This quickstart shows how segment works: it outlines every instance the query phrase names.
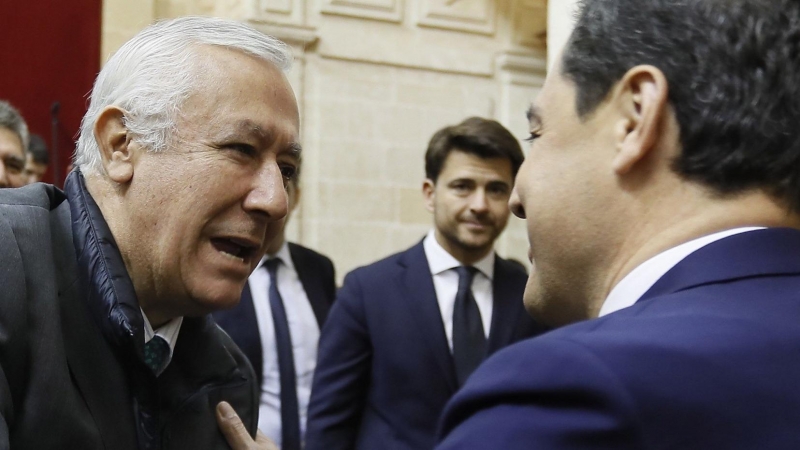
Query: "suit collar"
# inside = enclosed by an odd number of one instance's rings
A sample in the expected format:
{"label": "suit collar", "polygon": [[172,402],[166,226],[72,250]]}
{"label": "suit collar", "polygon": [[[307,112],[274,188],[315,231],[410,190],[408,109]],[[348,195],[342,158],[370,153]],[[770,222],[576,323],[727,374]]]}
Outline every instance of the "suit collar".
{"label": "suit collar", "polygon": [[[442,247],[435,237],[435,231],[431,230],[423,240],[423,246],[426,258],[429,265],[431,275],[436,275],[445,271],[453,269],[464,265],[460,262]],[[491,281],[494,279],[495,260],[496,260],[494,251],[492,251],[483,258],[472,265]]]}
{"label": "suit collar", "polygon": [[136,354],[143,362],[144,326],[141,312],[134,288],[113,236],[98,206],[86,188],[84,178],[78,168],[68,176],[65,187],[66,194],[69,200],[75,249],[78,261],[78,269],[88,295],[87,304],[106,339],[114,345]]}
{"label": "suit collar", "polygon": [[671,248],[652,257],[635,268],[618,283],[611,291],[602,306],[599,315],[601,317],[632,305],[645,293],[665,274],[687,256],[701,248],[715,241],[740,233],[762,229],[758,227],[748,227],[730,229],[697,238]]}
{"label": "suit collar", "polygon": [[800,231],[787,228],[769,228],[735,235],[714,242],[692,253],[671,269],[662,277],[638,300],[643,301],[656,297],[703,285],[761,276],[800,274]]}

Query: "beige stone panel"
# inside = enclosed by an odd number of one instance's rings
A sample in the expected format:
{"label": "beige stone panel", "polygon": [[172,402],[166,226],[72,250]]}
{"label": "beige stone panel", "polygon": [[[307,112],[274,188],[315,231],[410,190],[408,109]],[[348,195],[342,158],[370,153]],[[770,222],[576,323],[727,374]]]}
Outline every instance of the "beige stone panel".
{"label": "beige stone panel", "polygon": [[395,219],[395,206],[397,202],[398,191],[389,187],[364,183],[342,182],[335,183],[320,183],[320,204],[319,217],[326,220],[341,221],[352,223],[392,223]]}
{"label": "beige stone panel", "polygon": [[348,17],[327,16],[316,25],[321,36],[318,51],[324,57],[413,68],[425,68],[441,72],[473,74],[490,77],[493,71],[492,62],[493,55],[498,51],[496,42],[489,36],[484,36],[431,29],[412,29],[388,23],[361,20]]}
{"label": "beige stone panel", "polygon": [[446,106],[453,109],[464,109],[464,94],[462,86],[453,82],[446,85],[430,85],[419,83],[412,84],[399,84],[397,88],[397,101],[402,104],[410,104],[425,107],[429,106],[440,107]]}
{"label": "beige stone panel", "polygon": [[105,64],[109,57],[121,46],[146,26],[153,22],[156,17],[156,0],[143,0],[133,2],[129,0],[104,0],[102,10],[101,64]]}
{"label": "beige stone panel", "polygon": [[[171,18],[189,15],[198,15],[222,17],[238,19],[242,19],[250,15],[252,6],[250,0],[155,0],[157,16],[161,18]],[[129,2],[133,4],[137,2]]]}
{"label": "beige stone panel", "polygon": [[397,188],[399,195],[399,222],[403,225],[424,225],[432,223],[432,214],[426,209],[422,189],[422,182],[419,182],[419,189],[403,188]]}
{"label": "beige stone panel", "polygon": [[388,175],[388,183],[397,188],[407,188],[414,189],[420,186],[425,177],[424,162],[424,157],[427,146],[427,143],[414,146],[394,146],[390,147],[387,157],[387,164],[389,168]]}
{"label": "beige stone panel", "polygon": [[387,149],[375,143],[355,140],[334,140],[326,139],[323,147],[319,149],[319,180],[323,182],[336,181],[355,181],[371,183],[377,183],[385,181],[387,177]]}

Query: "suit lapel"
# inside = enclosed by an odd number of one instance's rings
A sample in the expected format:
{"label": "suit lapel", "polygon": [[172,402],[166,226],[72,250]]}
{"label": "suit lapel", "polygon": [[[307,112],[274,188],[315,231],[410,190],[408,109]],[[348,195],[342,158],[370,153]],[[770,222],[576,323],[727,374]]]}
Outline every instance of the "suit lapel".
{"label": "suit lapel", "polygon": [[443,375],[454,392],[458,389],[454,365],[448,344],[429,266],[422,243],[421,242],[407,251],[398,262],[401,267],[398,282],[402,299],[409,308],[427,345],[432,352]]}
{"label": "suit lapel", "polygon": [[320,329],[321,329],[330,309],[330,305],[323,286],[319,273],[315,273],[315,265],[301,254],[292,243],[289,243],[289,251],[300,281],[307,296]]}
{"label": "suit lapel", "polygon": [[510,272],[505,265],[505,261],[495,255],[495,264],[493,284],[493,303],[491,324],[487,350],[488,356],[511,343],[519,318],[520,307],[515,307],[515,303],[523,300],[511,290],[514,285],[510,277]]}

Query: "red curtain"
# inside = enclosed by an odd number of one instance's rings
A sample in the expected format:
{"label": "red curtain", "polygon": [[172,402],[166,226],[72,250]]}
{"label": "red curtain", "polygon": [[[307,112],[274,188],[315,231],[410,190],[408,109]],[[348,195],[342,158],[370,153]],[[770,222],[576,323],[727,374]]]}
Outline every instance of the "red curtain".
{"label": "red curtain", "polygon": [[[71,159],[81,119],[86,110],[89,92],[100,65],[100,45],[102,0],[0,0],[0,95],[0,99],[8,100],[22,113],[31,131],[43,137],[51,150],[51,165],[44,181],[63,185],[66,167]],[[54,134],[53,107],[57,102],[60,106],[57,116],[58,123]],[[57,149],[58,168],[54,164],[53,147]],[[57,142],[53,142],[53,134],[57,135]]]}

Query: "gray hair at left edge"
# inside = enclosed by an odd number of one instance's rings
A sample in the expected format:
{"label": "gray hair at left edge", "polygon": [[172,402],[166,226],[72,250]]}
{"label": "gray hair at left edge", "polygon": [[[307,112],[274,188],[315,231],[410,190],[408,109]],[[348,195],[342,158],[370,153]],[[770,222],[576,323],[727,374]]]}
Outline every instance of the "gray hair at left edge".
{"label": "gray hair at left edge", "polygon": [[196,75],[193,66],[198,45],[212,45],[240,51],[272,63],[280,70],[287,72],[292,64],[291,49],[278,39],[266,35],[242,23],[225,19],[202,17],[184,17],[176,19],[158,22],[146,28],[121,47],[108,61],[96,79],[87,112],[82,120],[74,164],[86,174],[103,173],[99,148],[94,137],[93,129],[101,112],[108,106],[116,106],[126,111],[124,119],[127,129],[138,142],[151,151],[161,151],[165,149],[174,130],[181,106],[191,92]]}
{"label": "gray hair at left edge", "polygon": [[27,151],[29,143],[29,131],[25,121],[17,109],[12,106],[9,102],[0,99],[0,128],[5,128],[17,135],[23,147],[23,151]]}

